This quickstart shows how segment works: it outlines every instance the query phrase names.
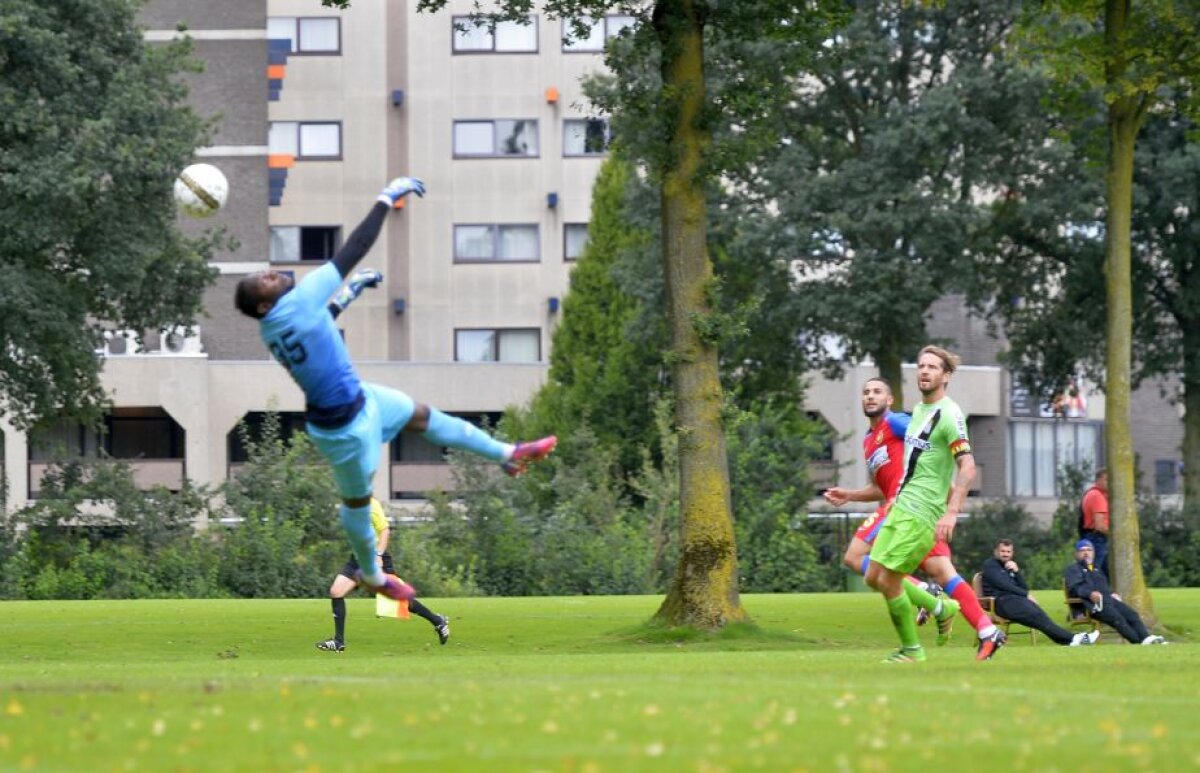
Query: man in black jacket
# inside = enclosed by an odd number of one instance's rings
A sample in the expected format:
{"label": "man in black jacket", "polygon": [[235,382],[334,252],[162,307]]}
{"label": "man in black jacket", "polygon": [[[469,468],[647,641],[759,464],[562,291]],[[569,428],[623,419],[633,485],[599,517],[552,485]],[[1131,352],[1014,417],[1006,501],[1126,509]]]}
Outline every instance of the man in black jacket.
{"label": "man in black jacket", "polygon": [[1147,645],[1168,643],[1163,637],[1150,634],[1137,612],[1114,595],[1103,572],[1093,564],[1095,552],[1093,543],[1087,539],[1080,539],[1075,546],[1076,561],[1068,566],[1064,573],[1067,590],[1073,596],[1081,599],[1091,607],[1091,615],[1114,628],[1121,636],[1131,643]]}
{"label": "man in black jacket", "polygon": [[994,548],[993,556],[985,561],[982,570],[982,587],[984,596],[994,596],[996,614],[1011,621],[1019,623],[1042,632],[1057,644],[1073,646],[1091,645],[1099,638],[1099,630],[1074,634],[1053,622],[1030,594],[1027,583],[1014,559],[1014,543],[1009,539],[1000,539]]}

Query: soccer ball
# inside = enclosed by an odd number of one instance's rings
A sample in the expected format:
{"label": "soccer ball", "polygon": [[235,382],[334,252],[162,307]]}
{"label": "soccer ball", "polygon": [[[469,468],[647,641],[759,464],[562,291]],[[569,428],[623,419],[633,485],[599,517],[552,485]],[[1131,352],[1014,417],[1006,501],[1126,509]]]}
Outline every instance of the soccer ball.
{"label": "soccer ball", "polygon": [[174,181],[174,197],[180,209],[187,214],[196,218],[205,218],[214,214],[225,204],[228,194],[228,182],[225,176],[217,167],[202,162],[186,167]]}

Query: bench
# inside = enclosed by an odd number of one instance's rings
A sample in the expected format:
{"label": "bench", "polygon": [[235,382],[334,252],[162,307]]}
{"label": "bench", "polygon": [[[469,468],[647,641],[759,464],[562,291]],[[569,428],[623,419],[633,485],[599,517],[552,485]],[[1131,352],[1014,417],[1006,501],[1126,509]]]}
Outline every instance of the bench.
{"label": "bench", "polygon": [[1099,630],[1102,622],[1092,617],[1090,601],[1071,596],[1064,578],[1063,585],[1064,598],[1067,606],[1066,624],[1073,630],[1081,627],[1090,630]]}

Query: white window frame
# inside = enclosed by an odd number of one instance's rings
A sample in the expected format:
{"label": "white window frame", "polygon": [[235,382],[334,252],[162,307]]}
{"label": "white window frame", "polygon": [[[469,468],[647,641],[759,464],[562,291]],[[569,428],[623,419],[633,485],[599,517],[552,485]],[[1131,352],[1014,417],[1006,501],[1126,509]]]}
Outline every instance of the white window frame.
{"label": "white window frame", "polygon": [[[540,229],[537,223],[459,223],[454,225],[454,262],[462,264],[481,264],[500,263],[504,264],[540,262]],[[492,244],[492,252],[490,257],[482,257],[464,256],[459,253],[459,228],[481,228],[488,229]],[[534,238],[534,252],[533,256],[507,257],[500,255],[504,232],[512,229],[532,229]]]}
{"label": "white window frame", "polygon": [[[540,328],[533,328],[456,328],[454,332],[454,357],[456,362],[489,363],[542,363],[542,353],[541,332]],[[535,360],[527,361],[523,360],[515,361],[501,359],[503,345],[502,338],[507,334],[519,334],[527,335],[531,333],[536,337],[537,345],[537,354]],[[459,335],[465,333],[474,333],[472,332],[493,333],[491,359],[473,360],[467,360],[461,359]]]}
{"label": "white window frame", "polygon": [[[268,20],[268,29],[273,25],[277,27],[292,26],[288,37],[291,42],[290,54],[300,56],[342,56],[342,40],[341,19],[337,16],[294,17],[288,16],[270,16]],[[327,23],[331,22],[335,25],[337,42],[336,47],[332,49],[318,48],[303,48],[302,27],[307,23]]]}
{"label": "white window frame", "polygon": [[[587,247],[590,238],[589,223],[564,223],[563,230],[563,259],[567,262],[573,262],[579,260],[582,256]],[[570,234],[573,229],[582,229],[584,233],[584,237],[582,245],[577,254],[572,255],[570,248],[571,241]]]}
{"label": "white window frame", "polygon": [[[513,21],[494,21],[489,25],[476,26],[472,21],[470,16],[457,15],[452,17],[452,54],[457,55],[494,54],[537,54],[539,50],[538,27],[538,17],[534,15],[526,16],[530,20],[528,24]],[[498,42],[498,30],[521,28],[527,27],[532,30],[532,48],[517,48],[501,47]],[[486,36],[488,46],[470,47],[460,47],[460,40],[468,40],[463,35],[464,31],[469,29],[474,33]]]}
{"label": "white window frame", "polygon": [[[326,260],[332,258],[341,243],[341,226],[321,225],[310,224],[306,225],[283,225],[269,226],[269,262],[274,263],[311,263],[318,260]],[[334,243],[332,253],[326,257],[306,259],[300,255],[300,246],[303,242],[302,233],[305,229],[315,229],[330,230],[334,232]],[[277,243],[276,234],[285,231],[294,231],[296,252],[295,257],[277,257],[273,247]]]}
{"label": "white window frame", "polygon": [[[576,158],[595,157],[602,157],[607,155],[609,146],[611,142],[611,134],[609,121],[604,118],[568,118],[563,120],[563,156]],[[603,125],[604,139],[604,148],[598,152],[586,152],[587,132],[587,126],[593,123],[599,123]],[[569,152],[567,139],[571,130],[574,125],[581,125],[583,130],[583,140],[585,149],[581,152]]]}
{"label": "white window frame", "polygon": [[561,22],[562,49],[563,53],[582,53],[589,54],[602,53],[607,42],[618,35],[620,31],[636,23],[636,18],[629,15],[612,14],[604,16],[600,21],[588,16],[578,17],[590,24],[594,30],[598,26],[603,26],[604,30],[601,42],[597,45],[586,42],[591,40],[592,36],[585,41],[578,41],[573,38],[572,29],[572,19],[563,18]]}
{"label": "white window frame", "polygon": [[[1058,474],[1063,466],[1090,463],[1093,469],[1103,463],[1103,422],[1079,420],[1010,419],[1008,429],[1008,492],[1009,496],[1046,498],[1059,496]],[[1089,450],[1080,449],[1081,428],[1087,428],[1092,436],[1092,444]],[[1018,453],[1017,432],[1028,432],[1029,448]],[[1064,458],[1069,450],[1071,458]]]}
{"label": "white window frame", "polygon": [[[297,160],[342,160],[342,123],[338,121],[271,121],[269,125],[269,153],[292,155]],[[334,154],[305,153],[305,127],[335,126],[337,130],[337,148]],[[286,147],[277,143],[285,141]]]}
{"label": "white window frame", "polygon": [[[539,125],[537,119],[531,118],[498,118],[496,119],[470,119],[454,120],[453,125],[453,133],[452,152],[454,158],[515,158],[524,159],[540,157]],[[532,152],[522,153],[508,153],[500,152],[498,148],[500,144],[498,124],[511,122],[515,123],[519,122],[532,125]],[[472,125],[480,126],[491,125],[491,151],[461,151],[459,145],[459,130]]]}

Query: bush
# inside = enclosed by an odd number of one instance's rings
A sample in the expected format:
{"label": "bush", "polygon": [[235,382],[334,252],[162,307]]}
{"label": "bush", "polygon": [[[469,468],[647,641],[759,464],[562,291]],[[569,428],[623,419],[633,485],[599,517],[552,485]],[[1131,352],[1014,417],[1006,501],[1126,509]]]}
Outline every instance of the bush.
{"label": "bush", "polygon": [[[137,490],[128,465],[106,460],[86,466],[76,459],[53,466],[38,500],[0,524],[0,598],[56,599],[206,597],[321,597],[349,551],[335,516],[338,501],[329,472],[303,435],[285,443],[270,418],[260,439],[246,439],[252,459],[219,493],[188,487],[179,492]],[[426,522],[393,527],[390,548],[400,574],[428,596],[662,593],[677,567],[680,524],[676,449],[669,404],[661,400],[655,407],[656,457],[645,451],[640,474],[623,478],[619,451],[601,440],[583,422],[554,456],[515,480],[501,475],[495,465],[467,455],[452,454],[461,499],[434,495]],[[822,441],[818,432],[790,408],[767,405],[731,417],[728,443],[742,590],[749,592],[823,591],[842,587],[841,554],[849,537],[845,524],[803,517],[812,490],[803,476],[803,462]],[[1047,530],[1013,502],[990,503],[974,509],[955,531],[955,563],[966,579],[979,570],[999,537],[1012,538],[1031,587],[1057,588],[1072,556],[1078,500],[1089,475],[1066,469],[1062,478],[1064,496]],[[1152,497],[1140,502],[1142,556],[1147,583],[1156,586],[1200,585],[1200,506],[1163,510]],[[210,530],[194,533],[193,522],[208,517]],[[100,503],[105,515],[84,515]]]}
{"label": "bush", "polygon": [[775,405],[769,403],[757,406],[755,410],[736,413],[730,421],[728,448],[732,496],[742,590],[749,592],[790,592],[826,589],[827,572],[822,569],[816,548],[807,533],[796,521],[796,513],[805,514],[814,490],[805,477],[805,461],[812,458],[825,440],[821,428],[798,411],[793,404]]}
{"label": "bush", "polygon": [[1156,498],[1147,498],[1139,503],[1140,543],[1145,580],[1148,585],[1156,587],[1200,587],[1200,504],[1193,504],[1180,509],[1163,509]]}

